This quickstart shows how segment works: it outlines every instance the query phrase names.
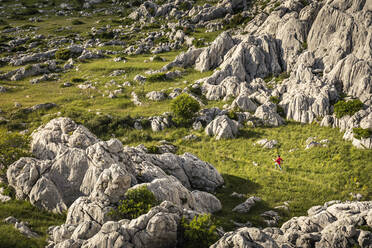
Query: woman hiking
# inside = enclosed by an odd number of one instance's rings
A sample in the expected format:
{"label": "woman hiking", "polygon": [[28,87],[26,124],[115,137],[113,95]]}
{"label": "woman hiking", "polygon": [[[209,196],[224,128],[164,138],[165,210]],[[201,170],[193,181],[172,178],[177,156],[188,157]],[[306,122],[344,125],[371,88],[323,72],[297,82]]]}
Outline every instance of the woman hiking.
{"label": "woman hiking", "polygon": [[279,154],[275,160],[274,159],[275,163],[275,168],[278,166],[280,170],[282,170],[281,163],[283,160],[280,156]]}

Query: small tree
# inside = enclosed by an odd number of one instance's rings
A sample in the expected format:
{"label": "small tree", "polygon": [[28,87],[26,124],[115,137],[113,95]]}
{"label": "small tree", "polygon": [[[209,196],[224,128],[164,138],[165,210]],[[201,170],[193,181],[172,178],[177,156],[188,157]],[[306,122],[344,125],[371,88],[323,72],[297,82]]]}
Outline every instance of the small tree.
{"label": "small tree", "polygon": [[23,136],[16,133],[10,133],[5,129],[0,129],[0,163],[3,167],[3,171],[1,171],[1,173],[5,173],[9,165],[18,160],[19,158],[28,156],[30,155],[28,151],[29,147],[29,140]]}
{"label": "small tree", "polygon": [[63,48],[65,49],[58,49],[60,50],[56,51],[55,56],[56,59],[64,60],[68,60],[71,56],[71,53],[69,49]]}
{"label": "small tree", "polygon": [[363,104],[360,100],[356,99],[356,100],[347,101],[347,102],[343,100],[337,102],[334,106],[334,112],[337,118],[340,118],[346,115],[350,115],[350,116],[357,112],[363,108]]}
{"label": "small tree", "polygon": [[189,222],[183,218],[181,222],[182,247],[187,248],[203,248],[208,247],[214,243],[218,240],[218,236],[216,232],[216,226],[214,225],[210,214],[196,216]]}
{"label": "small tree", "polygon": [[187,94],[182,94],[172,100],[171,105],[171,111],[173,112],[174,116],[174,120],[176,124],[181,125],[190,123],[191,119],[200,108],[200,104],[193,98]]}
{"label": "small tree", "polygon": [[158,204],[158,203],[154,195],[146,186],[142,186],[128,191],[124,200],[121,200],[118,208],[114,210],[110,213],[114,218],[118,220],[123,219],[134,219],[138,217],[143,214],[146,214],[150,209]]}

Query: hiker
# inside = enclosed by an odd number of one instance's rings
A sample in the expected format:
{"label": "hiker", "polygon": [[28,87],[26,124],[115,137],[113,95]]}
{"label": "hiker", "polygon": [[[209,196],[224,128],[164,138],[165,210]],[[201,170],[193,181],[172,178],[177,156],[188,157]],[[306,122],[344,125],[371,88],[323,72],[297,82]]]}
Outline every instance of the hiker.
{"label": "hiker", "polygon": [[281,163],[283,160],[280,156],[279,154],[278,157],[274,160],[275,162],[275,168],[278,166],[280,170],[282,170]]}

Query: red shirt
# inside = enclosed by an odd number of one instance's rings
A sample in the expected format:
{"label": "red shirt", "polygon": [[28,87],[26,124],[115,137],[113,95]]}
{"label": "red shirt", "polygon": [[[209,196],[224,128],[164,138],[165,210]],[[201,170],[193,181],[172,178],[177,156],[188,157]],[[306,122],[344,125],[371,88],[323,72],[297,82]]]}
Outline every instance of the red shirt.
{"label": "red shirt", "polygon": [[279,157],[274,161],[277,162],[280,166],[281,162],[282,161],[284,160],[280,157]]}

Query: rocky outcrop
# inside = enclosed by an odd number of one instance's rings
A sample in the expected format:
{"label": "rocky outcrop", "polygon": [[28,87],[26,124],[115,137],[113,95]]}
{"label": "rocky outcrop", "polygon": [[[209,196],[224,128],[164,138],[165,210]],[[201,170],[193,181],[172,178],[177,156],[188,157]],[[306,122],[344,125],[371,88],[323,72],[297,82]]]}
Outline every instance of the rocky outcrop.
{"label": "rocky outcrop", "polygon": [[49,247],[56,245],[56,247],[67,245],[79,244],[78,247],[90,248],[97,247],[157,247],[161,248],[166,247],[174,247],[177,243],[177,232],[182,216],[189,220],[190,214],[170,202],[164,201],[160,205],[153,208],[147,213],[135,219],[131,220],[124,219],[119,221],[108,221],[101,225],[95,223],[90,221],[85,221],[79,224],[64,225],[50,229],[51,237]]}
{"label": "rocky outcrop", "polygon": [[202,72],[214,69],[223,62],[224,55],[233,47],[235,42],[234,41],[230,34],[226,32],[224,32],[216,38],[214,42],[209,47],[202,51],[202,52],[199,56],[195,62],[195,69]]}
{"label": "rocky outcrop", "polygon": [[[285,117],[303,123],[310,123],[333,113],[333,104],[339,100],[341,95],[345,94],[360,99],[366,106],[370,106],[372,97],[371,84],[371,36],[371,24],[370,5],[365,1],[357,1],[343,0],[322,2],[316,1],[305,2],[294,0],[289,0],[270,8],[270,14],[263,13],[259,14],[244,27],[245,34],[230,35],[224,31],[209,47],[204,48],[200,54],[194,54],[197,59],[178,58],[178,65],[194,66],[198,71],[214,70],[212,76],[199,80],[203,95],[209,100],[227,100],[231,97],[245,96],[237,99],[231,108],[241,106],[243,111],[253,111],[254,105],[246,99],[254,100],[255,104],[265,104],[272,96],[277,97],[280,101],[279,105],[283,110]],[[214,13],[221,4],[214,6],[194,7],[189,13],[197,21]],[[272,119],[266,124],[277,125],[284,122],[273,111],[263,111],[259,108],[259,118]],[[370,147],[369,140],[355,141],[348,132],[345,138],[353,141],[354,145],[361,147]],[[279,74],[285,71],[290,74],[290,78],[281,78]],[[269,76],[276,76],[275,80],[270,80]],[[267,78],[266,82],[260,81],[262,77]]]}
{"label": "rocky outcrop", "polygon": [[[192,198],[190,190],[195,189],[213,192],[218,187],[223,184],[223,179],[214,167],[207,163],[188,153],[180,156],[169,153],[159,154],[149,154],[145,148],[124,148],[119,140],[100,141],[84,127],[77,124],[68,118],[58,118],[52,120],[44,126],[37,129],[32,135],[33,139],[31,143],[32,151],[36,158],[22,158],[8,167],[7,174],[8,183],[16,190],[17,199],[29,199],[31,203],[41,208],[60,213],[70,206],[67,223],[79,223],[79,220],[93,220],[103,224],[112,205],[122,199],[128,189],[139,182],[149,183],[149,188],[155,179],[166,180],[170,175],[174,176],[174,184]],[[160,184],[159,190],[168,190],[169,197],[175,194],[177,187],[171,188],[169,183]],[[159,197],[159,201],[168,200],[181,205],[183,197],[177,198],[165,198]],[[195,205],[189,208],[200,212],[206,208],[198,209]],[[207,199],[211,199],[215,196],[211,196]],[[215,209],[213,206],[208,209]]]}
{"label": "rocky outcrop", "polygon": [[342,117],[343,118],[338,118],[334,115],[326,115],[322,120],[320,124],[322,126],[332,127],[336,128],[340,128],[341,131],[345,131],[343,138],[346,140],[352,141],[353,145],[358,148],[365,149],[372,149],[372,137],[358,137],[354,135],[353,128],[360,128],[368,130],[372,130],[372,108],[370,107],[367,109],[358,111],[352,116],[347,115]]}
{"label": "rocky outcrop", "polygon": [[226,233],[221,239],[211,246],[211,248],[246,247],[314,247],[318,248],[323,247],[355,247],[353,246],[368,247],[371,245],[371,232],[360,229],[361,226],[372,226],[372,202],[349,202],[343,203],[334,201],[326,203],[322,206],[314,206],[308,210],[308,216],[295,217],[286,222],[279,228],[270,227],[263,229],[243,227],[235,231]]}
{"label": "rocky outcrop", "polygon": [[262,120],[265,126],[279,126],[284,124],[285,122],[283,118],[277,113],[276,105],[271,103],[267,103],[258,107],[255,112],[254,116]]}

